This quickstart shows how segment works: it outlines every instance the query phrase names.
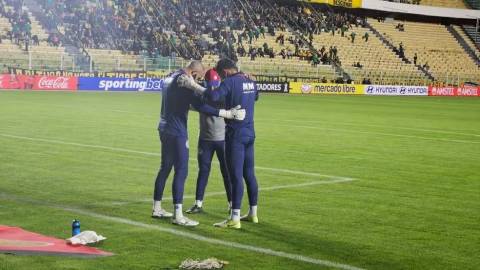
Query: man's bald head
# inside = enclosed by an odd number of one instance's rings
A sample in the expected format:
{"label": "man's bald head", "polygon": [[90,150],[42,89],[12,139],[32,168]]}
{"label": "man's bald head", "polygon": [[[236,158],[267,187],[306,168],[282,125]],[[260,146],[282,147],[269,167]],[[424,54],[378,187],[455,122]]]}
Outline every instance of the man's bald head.
{"label": "man's bald head", "polygon": [[204,77],[205,73],[205,68],[200,60],[194,60],[189,63],[189,64],[185,69],[185,71],[191,75],[195,79],[199,79]]}

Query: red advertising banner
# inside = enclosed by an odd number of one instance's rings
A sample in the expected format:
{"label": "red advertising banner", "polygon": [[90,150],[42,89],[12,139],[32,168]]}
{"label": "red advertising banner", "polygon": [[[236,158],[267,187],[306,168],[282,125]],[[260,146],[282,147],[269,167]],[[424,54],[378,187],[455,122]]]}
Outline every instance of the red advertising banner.
{"label": "red advertising banner", "polygon": [[[0,75],[0,89],[26,89],[26,84],[33,85],[33,78],[29,76],[23,75],[17,75],[3,74],[5,75]],[[31,86],[30,89],[32,88]]]}
{"label": "red advertising banner", "polygon": [[480,96],[480,87],[466,86],[462,87],[459,87],[457,90],[457,95],[460,96]]}
{"label": "red advertising banner", "polygon": [[37,76],[23,75],[5,74],[0,76],[0,89],[11,89],[34,90],[61,90],[76,91],[78,88],[78,77],[56,76],[47,76],[35,75]]}
{"label": "red advertising banner", "polygon": [[430,86],[429,89],[428,95],[431,96],[456,96],[457,94],[457,88],[455,87],[438,87]]}
{"label": "red advertising banner", "polygon": [[453,87],[440,87],[430,86],[428,92],[429,96],[480,96],[480,87],[473,86]]}
{"label": "red advertising banner", "polygon": [[36,90],[63,90],[76,91],[78,87],[78,77],[54,76],[34,76],[34,80],[33,89]]}

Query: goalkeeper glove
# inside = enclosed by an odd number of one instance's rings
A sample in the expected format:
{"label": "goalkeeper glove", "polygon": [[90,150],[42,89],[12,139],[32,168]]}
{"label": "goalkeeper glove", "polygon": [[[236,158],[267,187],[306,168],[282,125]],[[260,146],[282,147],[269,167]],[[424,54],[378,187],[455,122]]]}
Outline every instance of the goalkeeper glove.
{"label": "goalkeeper glove", "polygon": [[227,119],[231,119],[241,121],[245,119],[246,113],[245,109],[241,109],[241,107],[242,106],[238,105],[237,106],[229,110],[225,110],[223,109],[219,110],[219,116],[224,118]]}

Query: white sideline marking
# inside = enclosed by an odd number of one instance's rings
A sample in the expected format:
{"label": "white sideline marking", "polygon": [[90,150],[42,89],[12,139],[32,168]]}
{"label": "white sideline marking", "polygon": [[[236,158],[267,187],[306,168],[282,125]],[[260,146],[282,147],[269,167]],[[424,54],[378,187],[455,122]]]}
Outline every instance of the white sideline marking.
{"label": "white sideline marking", "polygon": [[[362,127],[366,126],[371,127],[376,127],[387,128],[398,129],[409,130],[427,132],[445,134],[459,135],[466,136],[471,136],[480,137],[480,134],[468,133],[452,131],[442,130],[427,129],[419,128],[406,127],[394,126],[383,125],[373,124],[363,124],[349,123],[345,123],[341,122],[343,123],[335,123],[337,124],[351,126],[357,126]],[[293,122],[300,123],[320,123],[324,124],[325,122],[324,121],[306,120],[297,120],[279,119],[275,119],[275,121]]]}
{"label": "white sideline marking", "polygon": [[138,154],[153,156],[159,156],[161,155],[157,153],[140,151],[121,148],[112,147],[97,145],[91,145],[79,143],[56,140],[37,138],[27,137],[8,134],[3,134],[3,132],[0,136],[11,138],[27,140],[34,141],[45,142],[49,143],[67,145],[83,147],[88,148],[102,149],[119,152],[133,153]]}
{"label": "white sideline marking", "polygon": [[[349,265],[326,260],[318,259],[298,254],[289,253],[256,246],[243,244],[235,242],[212,238],[185,231],[158,225],[144,223],[128,219],[105,215],[82,209],[51,204],[46,203],[29,199],[23,201],[47,206],[48,207],[83,215],[121,224],[124,224],[146,229],[154,230],[171,234],[185,238],[191,239],[212,244],[225,246],[231,248],[244,250],[262,254],[284,258],[302,262],[331,267],[338,269],[349,270],[364,270],[364,269]],[[18,201],[20,199],[0,193],[0,198],[3,197],[11,200]]]}
{"label": "white sideline marking", "polygon": [[112,112],[127,113],[135,113],[135,112],[124,110],[120,110],[115,109],[111,110]]}
{"label": "white sideline marking", "polygon": [[[332,180],[326,180],[309,182],[296,184],[272,186],[263,188],[259,188],[259,191],[268,191],[295,188],[310,186],[340,183],[356,181],[357,179],[342,177],[333,177]],[[111,203],[114,205],[125,205],[133,203],[147,202],[151,202],[153,200],[151,199],[134,200],[130,201],[116,202]],[[210,197],[214,196],[225,195],[225,191],[220,191],[216,192],[205,193],[204,197]],[[182,198],[187,199],[194,199],[196,195],[186,195]],[[161,200],[164,201],[170,201],[171,199],[170,197],[166,197]]]}
{"label": "white sideline marking", "polygon": [[390,133],[376,132],[362,131],[352,130],[342,129],[328,128],[311,126],[291,125],[285,125],[277,124],[277,126],[284,126],[310,129],[325,130],[342,132],[353,133],[359,133],[363,134],[380,135],[397,137],[408,138],[412,138],[425,140],[438,141],[454,142],[459,143],[465,143],[480,144],[480,141],[459,140],[451,139],[437,138],[433,138],[411,135],[398,134]]}
{"label": "white sideline marking", "polygon": [[[38,138],[29,137],[0,133],[0,136],[17,139],[50,143],[75,146],[88,148],[108,150],[118,152],[132,153],[137,154],[160,157],[161,155],[159,153],[140,151],[122,148],[104,146],[100,145],[94,145],[63,141],[57,140]],[[302,175],[320,177],[326,177],[340,179],[352,179],[350,178],[316,173],[276,168],[256,166],[255,168],[261,170],[266,170],[285,173],[289,173],[298,175]],[[195,159],[191,158],[190,161],[195,161]]]}

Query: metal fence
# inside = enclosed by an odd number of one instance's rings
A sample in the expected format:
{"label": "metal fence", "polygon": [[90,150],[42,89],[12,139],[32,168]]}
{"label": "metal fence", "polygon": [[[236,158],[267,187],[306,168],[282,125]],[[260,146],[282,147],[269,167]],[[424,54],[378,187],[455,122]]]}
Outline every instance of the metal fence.
{"label": "metal fence", "polygon": [[[70,55],[64,52],[31,52],[22,54],[0,54],[0,65],[4,70],[10,67],[33,70],[50,71],[84,72],[103,71],[160,71],[166,74],[172,71],[185,66],[189,61],[181,58],[158,57],[153,58],[136,55],[123,55],[115,54],[89,57],[85,55]],[[330,82],[341,75],[332,66],[326,65],[311,66],[304,64],[297,64],[273,65],[262,61],[239,62],[240,68],[246,72],[268,78],[284,78],[296,81],[301,78],[307,81],[319,81],[325,78]],[[359,83],[365,78],[369,78],[374,84],[425,85],[432,84],[432,80],[419,71],[415,70],[406,71],[402,70],[370,69],[354,69],[350,68],[346,70],[355,82]],[[450,85],[461,85],[465,83],[480,84],[480,69],[472,73],[460,73],[456,72],[440,73],[431,72],[435,79],[434,83],[440,83]],[[206,61],[207,65],[213,65],[215,61]]]}

